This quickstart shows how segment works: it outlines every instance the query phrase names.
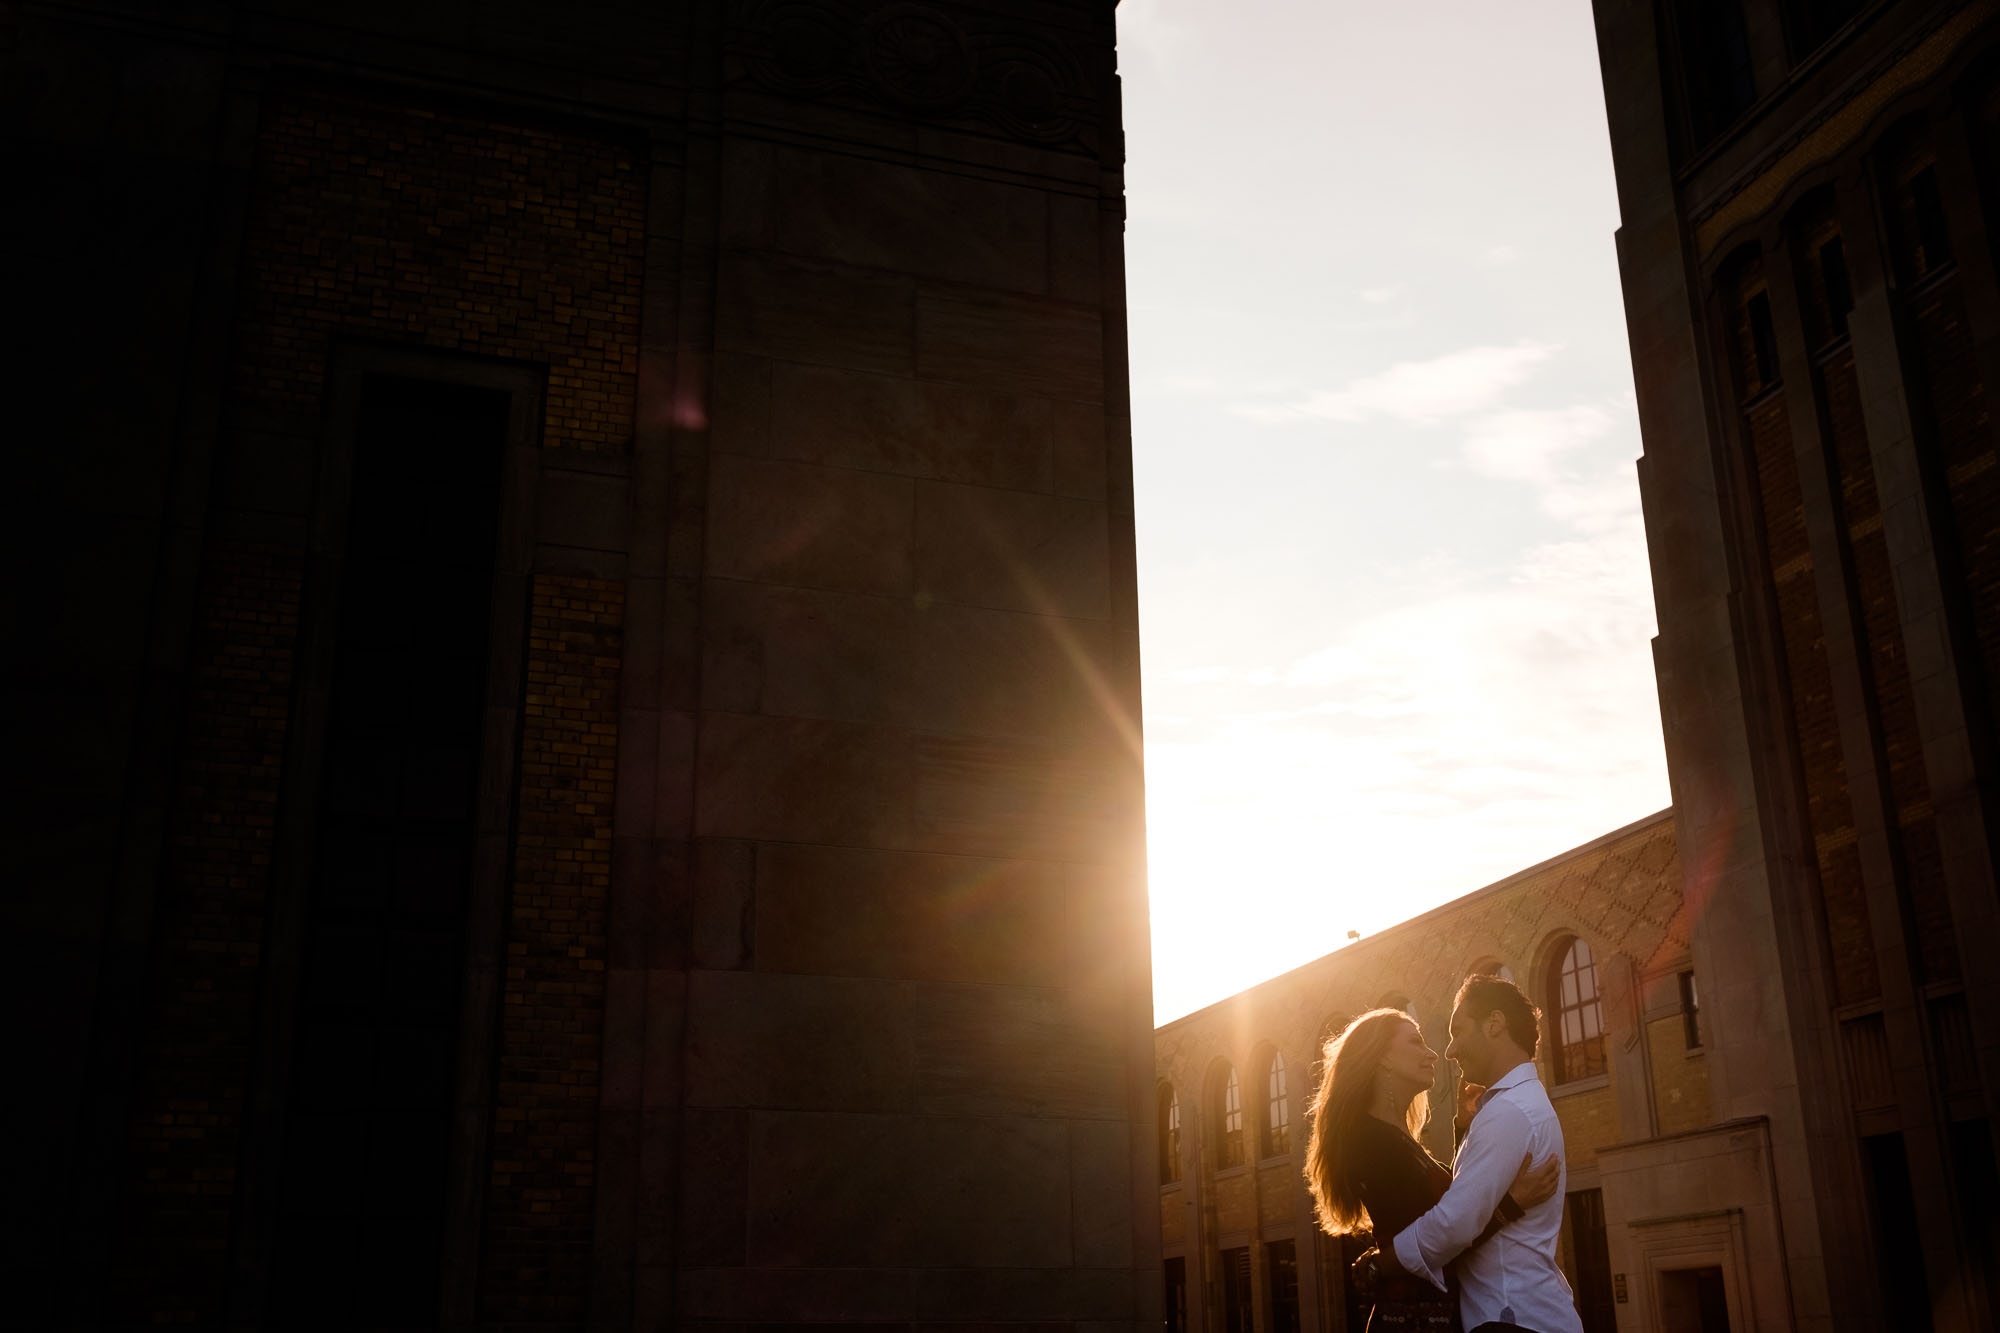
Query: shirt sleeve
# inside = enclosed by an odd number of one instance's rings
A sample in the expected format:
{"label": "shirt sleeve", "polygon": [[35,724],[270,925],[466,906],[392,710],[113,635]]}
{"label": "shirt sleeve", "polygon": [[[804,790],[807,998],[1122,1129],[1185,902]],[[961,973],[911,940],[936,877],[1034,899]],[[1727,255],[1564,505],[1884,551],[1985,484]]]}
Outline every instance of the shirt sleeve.
{"label": "shirt sleeve", "polygon": [[1394,1238],[1393,1247],[1398,1263],[1410,1274],[1420,1275],[1444,1291],[1443,1268],[1478,1240],[1517,1172],[1527,1148],[1529,1125],[1526,1117],[1516,1106],[1501,1101],[1488,1106],[1475,1118],[1458,1156],[1452,1183],[1437,1204]]}

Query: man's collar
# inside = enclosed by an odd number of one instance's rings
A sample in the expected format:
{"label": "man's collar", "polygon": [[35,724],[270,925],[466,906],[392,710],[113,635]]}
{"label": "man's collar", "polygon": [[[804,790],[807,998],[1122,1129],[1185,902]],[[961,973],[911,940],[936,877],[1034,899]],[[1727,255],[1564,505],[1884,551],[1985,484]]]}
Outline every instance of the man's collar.
{"label": "man's collar", "polygon": [[1535,1066],[1532,1059],[1525,1059],[1494,1080],[1488,1087],[1489,1093],[1496,1093],[1513,1087],[1537,1077]]}

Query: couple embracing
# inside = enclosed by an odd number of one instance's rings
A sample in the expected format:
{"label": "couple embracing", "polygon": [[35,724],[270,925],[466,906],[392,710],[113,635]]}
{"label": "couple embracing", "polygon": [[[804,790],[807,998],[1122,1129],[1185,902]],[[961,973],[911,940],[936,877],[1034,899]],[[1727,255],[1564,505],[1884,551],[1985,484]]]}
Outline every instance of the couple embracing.
{"label": "couple embracing", "polygon": [[1539,1011],[1510,980],[1477,974],[1463,982],[1455,1000],[1445,1055],[1457,1062],[1464,1081],[1457,1100],[1458,1153],[1450,1169],[1438,1162],[1413,1137],[1423,1124],[1417,1098],[1431,1086],[1438,1057],[1405,1011],[1378,1008],[1355,1019],[1325,1050],[1325,1073],[1314,1099],[1306,1173],[1321,1225],[1334,1234],[1371,1229],[1377,1247],[1356,1264],[1357,1280],[1375,1287],[1368,1333],[1493,1333],[1516,1328],[1539,1333],[1582,1333],[1572,1294],[1555,1260],[1562,1215],[1563,1151],[1562,1130],[1532,1061],[1539,1037]]}

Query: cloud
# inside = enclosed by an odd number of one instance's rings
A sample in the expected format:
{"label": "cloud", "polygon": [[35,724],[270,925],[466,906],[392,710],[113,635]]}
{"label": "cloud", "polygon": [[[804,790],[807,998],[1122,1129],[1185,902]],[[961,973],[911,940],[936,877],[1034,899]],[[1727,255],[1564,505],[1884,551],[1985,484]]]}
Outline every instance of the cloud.
{"label": "cloud", "polygon": [[1476,346],[1427,360],[1400,362],[1376,374],[1352,380],[1340,389],[1314,392],[1291,404],[1246,404],[1235,409],[1239,415],[1270,425],[1312,418],[1352,422],[1386,418],[1417,424],[1427,424],[1493,407],[1507,390],[1523,382],[1557,349],[1550,344],[1522,343],[1511,346]]}
{"label": "cloud", "polygon": [[1548,487],[1557,482],[1556,460],[1606,435],[1614,421],[1603,410],[1587,404],[1552,410],[1510,410],[1492,414],[1475,421],[1468,430],[1463,447],[1464,459],[1474,471],[1493,478],[1525,481]]}
{"label": "cloud", "polygon": [[1401,292],[1402,288],[1400,284],[1392,284],[1364,289],[1358,293],[1359,299],[1368,304],[1383,304],[1394,300]]}
{"label": "cloud", "polygon": [[1629,468],[1592,482],[1564,482],[1547,489],[1539,499],[1545,513],[1585,533],[1606,533],[1640,514],[1639,494],[1635,479]]}
{"label": "cloud", "polygon": [[1212,393],[1222,385],[1213,375],[1168,373],[1154,376],[1144,382],[1142,388],[1166,395],[1179,395]]}
{"label": "cloud", "polygon": [[1618,416],[1596,405],[1580,404],[1558,409],[1507,410],[1480,417],[1469,425],[1460,451],[1465,465],[1473,472],[1496,479],[1523,482],[1534,487],[1542,513],[1583,533],[1604,533],[1638,516],[1638,489],[1626,457],[1609,469],[1600,441],[1631,441],[1638,433],[1630,404],[1619,405]]}
{"label": "cloud", "polygon": [[[1162,1018],[1333,947],[1349,928],[1370,933],[1660,808],[1669,799],[1648,640],[1656,633],[1643,530],[1634,504],[1595,531],[1536,545],[1494,570],[1407,571],[1408,593],[1390,609],[1343,624],[1318,650],[1234,681],[1242,708],[1149,739],[1146,759],[1155,937],[1169,954],[1209,959],[1163,1000]],[[1212,973],[1240,947],[1212,907],[1217,887],[1261,905],[1251,921],[1284,921],[1295,948],[1276,957],[1267,939],[1244,938],[1240,975]]]}

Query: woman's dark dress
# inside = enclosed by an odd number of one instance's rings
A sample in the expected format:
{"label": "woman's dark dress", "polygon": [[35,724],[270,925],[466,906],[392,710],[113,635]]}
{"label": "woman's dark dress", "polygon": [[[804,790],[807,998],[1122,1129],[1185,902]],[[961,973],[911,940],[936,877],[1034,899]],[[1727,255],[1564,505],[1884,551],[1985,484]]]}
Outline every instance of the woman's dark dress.
{"label": "woman's dark dress", "polygon": [[[1437,1203],[1451,1182],[1451,1173],[1403,1130],[1371,1116],[1362,1116],[1345,1138],[1343,1153],[1369,1215],[1377,1247],[1382,1247]],[[1450,1333],[1458,1328],[1456,1281],[1449,1293],[1441,1293],[1425,1279],[1399,1275],[1384,1279],[1368,1323],[1368,1333]]]}

